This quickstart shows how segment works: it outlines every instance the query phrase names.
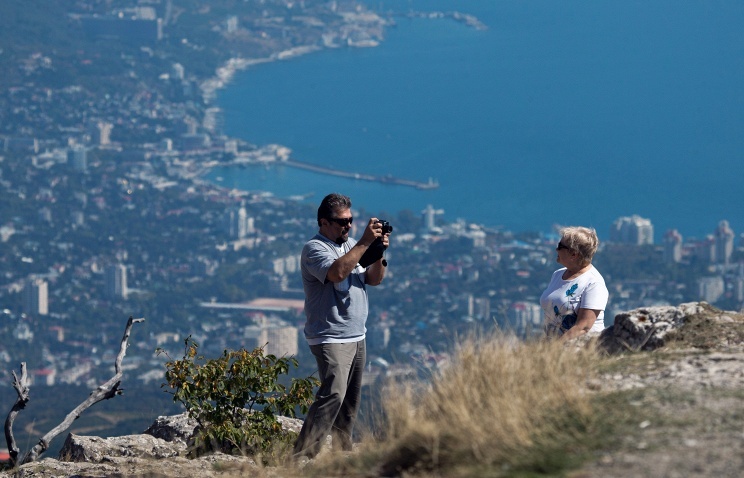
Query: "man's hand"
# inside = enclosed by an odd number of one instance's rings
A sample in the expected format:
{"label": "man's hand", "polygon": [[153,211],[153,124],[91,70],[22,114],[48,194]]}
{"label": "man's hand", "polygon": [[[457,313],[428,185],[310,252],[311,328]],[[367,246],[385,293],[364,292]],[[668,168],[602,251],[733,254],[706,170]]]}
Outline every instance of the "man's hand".
{"label": "man's hand", "polygon": [[389,247],[389,239],[390,233],[388,233],[383,235],[382,236],[382,242],[386,249]]}
{"label": "man's hand", "polygon": [[383,236],[382,231],[382,225],[378,218],[374,217],[369,220],[362,236],[359,241],[362,245],[369,247],[373,243],[376,238]]}

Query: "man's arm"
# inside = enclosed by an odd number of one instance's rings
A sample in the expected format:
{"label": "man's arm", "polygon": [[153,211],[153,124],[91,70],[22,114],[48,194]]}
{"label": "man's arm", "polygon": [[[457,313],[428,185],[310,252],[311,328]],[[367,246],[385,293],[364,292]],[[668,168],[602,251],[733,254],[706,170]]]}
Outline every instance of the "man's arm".
{"label": "man's arm", "polygon": [[326,279],[331,282],[337,283],[346,279],[351,273],[357,265],[362,256],[376,238],[382,236],[382,226],[377,218],[371,218],[361,238],[349,252],[334,261],[326,275]]}
{"label": "man's arm", "polygon": [[[381,258],[367,268],[366,279],[366,284],[373,286],[379,285],[383,280],[385,275],[386,267],[383,263],[384,259],[385,258]],[[383,245],[387,248],[389,244],[389,234],[386,234],[382,237]]]}

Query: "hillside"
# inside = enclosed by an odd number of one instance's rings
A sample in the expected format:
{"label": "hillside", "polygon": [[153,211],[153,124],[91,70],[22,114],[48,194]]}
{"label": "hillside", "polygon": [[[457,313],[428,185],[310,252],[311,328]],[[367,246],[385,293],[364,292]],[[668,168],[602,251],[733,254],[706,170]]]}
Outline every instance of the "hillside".
{"label": "hillside", "polygon": [[[64,462],[49,458],[3,475],[46,477],[67,475],[106,476],[114,472],[119,476],[238,476],[248,472],[253,476],[289,477],[298,476],[547,476],[595,477],[662,476],[740,477],[744,469],[741,449],[744,442],[744,315],[716,310],[703,302],[672,307],[639,308],[626,314],[627,320],[655,333],[638,333],[645,345],[609,354],[600,347],[599,353],[589,347],[557,347],[553,344],[517,344],[511,341],[483,339],[461,345],[456,367],[433,379],[433,386],[420,389],[417,401],[403,395],[390,399],[388,417],[397,417],[384,439],[365,438],[353,454],[324,453],[302,468],[287,465],[262,467],[250,458],[219,455],[192,461],[167,454],[167,442],[138,451],[118,445],[97,453],[91,462]],[[552,426],[542,426],[539,420],[527,425],[527,448],[510,447],[508,435],[490,442],[511,426],[509,419],[525,413],[520,404],[527,395],[529,400],[553,402],[565,416],[554,417],[537,407],[525,412],[531,417],[540,416]],[[412,423],[393,409],[405,402],[407,416],[420,411],[437,391],[446,393],[438,398],[436,415],[457,415],[459,419],[426,430],[424,420]],[[494,422],[494,409],[508,409],[499,425]],[[476,392],[488,394],[488,401],[472,406]],[[450,439],[438,441],[421,440],[427,436]],[[483,425],[489,437],[478,434]],[[569,397],[557,398],[559,393],[569,393]],[[170,458],[153,459],[159,453]],[[473,363],[482,374],[473,373]],[[453,387],[464,393],[452,394]],[[139,454],[150,458],[134,458]]]}

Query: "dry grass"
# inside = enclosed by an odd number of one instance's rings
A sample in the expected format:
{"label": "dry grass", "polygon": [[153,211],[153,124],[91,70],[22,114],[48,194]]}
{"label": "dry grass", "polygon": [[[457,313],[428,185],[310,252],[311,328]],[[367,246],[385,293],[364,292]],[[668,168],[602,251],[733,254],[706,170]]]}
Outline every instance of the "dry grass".
{"label": "dry grass", "polygon": [[[663,372],[686,356],[704,354],[711,348],[741,347],[743,322],[738,314],[725,323],[703,315],[691,318],[672,339],[669,348],[651,353],[633,353],[609,357],[591,348],[566,347],[556,342],[522,342],[498,335],[463,340],[457,347],[451,365],[427,381],[388,385],[378,423],[384,432],[363,442],[358,451],[350,454],[327,453],[300,470],[282,470],[280,476],[351,477],[472,477],[603,476],[610,470],[622,477],[626,461],[643,463],[634,470],[642,474],[643,467],[665,469],[671,456],[684,467],[704,465],[690,462],[689,443],[715,443],[722,457],[731,451],[725,445],[741,430],[741,392],[704,388],[693,393],[685,386],[647,381],[645,388],[623,391],[600,390],[586,385],[605,381],[608,373],[632,378],[664,376]],[[678,439],[662,440],[667,436],[687,439],[681,447]]]}
{"label": "dry grass", "polygon": [[362,451],[342,460],[318,461],[311,466],[319,476],[493,476],[538,473],[572,467],[570,461],[578,455],[594,416],[591,397],[581,390],[593,373],[598,356],[592,349],[578,350],[552,342],[525,343],[502,336],[466,339],[458,346],[452,364],[427,383],[397,384],[388,387],[384,401],[385,432],[382,440],[363,444]]}

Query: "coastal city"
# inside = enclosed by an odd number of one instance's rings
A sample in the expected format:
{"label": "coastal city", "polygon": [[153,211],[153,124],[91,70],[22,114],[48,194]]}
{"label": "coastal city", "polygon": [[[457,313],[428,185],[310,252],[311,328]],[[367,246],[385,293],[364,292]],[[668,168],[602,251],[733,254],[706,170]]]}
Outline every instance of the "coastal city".
{"label": "coastal city", "polygon": [[[317,230],[316,205],[262,191],[230,189],[204,178],[213,167],[303,167],[285,144],[256,145],[222,134],[220,111],[212,102],[216,90],[228,83],[237,70],[259,62],[278,61],[325,48],[374,47],[395,20],[354,1],[323,2],[284,0],[249,2],[214,1],[197,9],[198,2],[145,0],[111,3],[79,0],[57,4],[43,15],[16,7],[58,42],[52,47],[39,40],[8,42],[7,35],[24,35],[20,28],[0,34],[0,113],[0,329],[6,338],[0,345],[0,387],[9,406],[14,371],[25,361],[34,388],[62,384],[93,387],[108,378],[128,316],[146,318],[134,328],[125,362],[127,386],[132,389],[158,389],[164,378],[164,357],[156,353],[158,347],[179,358],[186,338],[194,338],[205,356],[218,356],[226,349],[265,347],[268,354],[299,357],[301,376],[312,373],[315,366],[303,338],[303,295],[298,263],[302,246]],[[385,283],[370,292],[368,384],[380,383],[390,377],[424,374],[446,363],[457,336],[499,329],[526,339],[543,331],[539,296],[556,268],[555,251],[560,224],[550,231],[518,232],[462,219],[446,222],[436,203],[423,210],[385,215],[395,229],[386,257],[390,265]],[[653,220],[629,213],[598,232],[603,241],[594,261],[609,286],[608,326],[617,313],[639,307],[703,300],[728,311],[744,308],[744,234],[732,230],[725,218],[712,218],[707,237],[685,238],[676,230],[654,231]],[[436,180],[418,183],[402,178],[369,176],[393,187],[436,188]],[[439,15],[483,29],[477,19],[458,12],[408,12],[412,15]],[[380,211],[353,210],[355,217],[368,217]],[[316,174],[366,174],[316,169]]]}

